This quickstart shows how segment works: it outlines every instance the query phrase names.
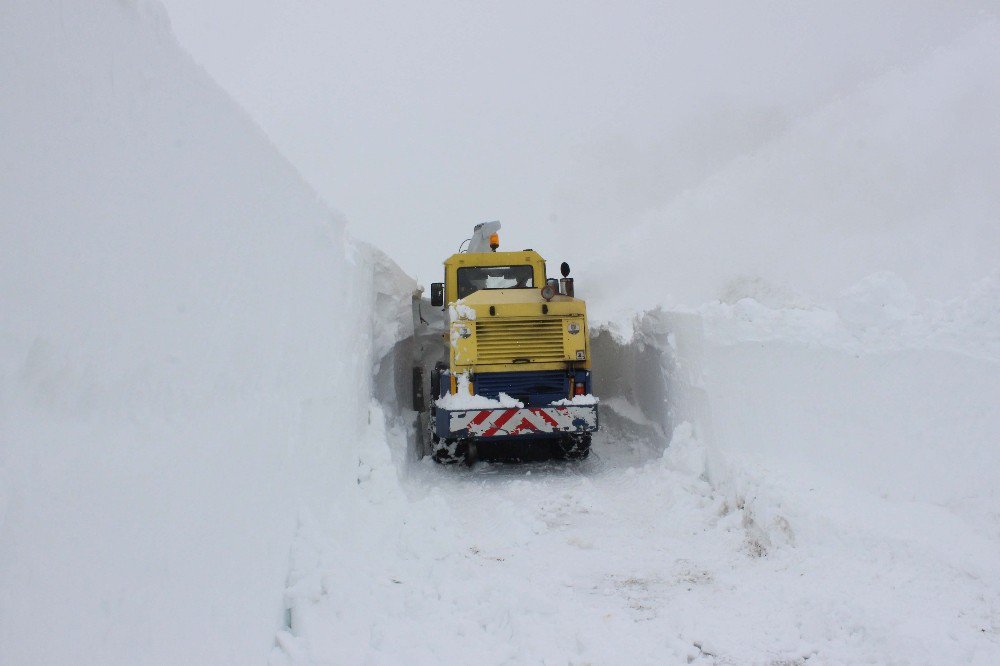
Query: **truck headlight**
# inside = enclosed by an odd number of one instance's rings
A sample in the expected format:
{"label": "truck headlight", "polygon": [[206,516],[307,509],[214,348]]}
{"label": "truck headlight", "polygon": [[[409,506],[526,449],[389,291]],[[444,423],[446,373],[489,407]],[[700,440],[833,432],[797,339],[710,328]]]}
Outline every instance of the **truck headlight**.
{"label": "truck headlight", "polygon": [[572,322],[568,324],[567,330],[571,334],[577,334],[581,331],[580,323]]}

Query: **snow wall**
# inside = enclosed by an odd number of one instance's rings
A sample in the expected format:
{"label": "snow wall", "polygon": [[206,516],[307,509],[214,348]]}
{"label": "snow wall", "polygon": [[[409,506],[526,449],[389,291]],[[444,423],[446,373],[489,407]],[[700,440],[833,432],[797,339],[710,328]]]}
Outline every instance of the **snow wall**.
{"label": "snow wall", "polygon": [[159,4],[146,2],[69,3],[53,1],[5,3],[0,22],[0,130],[4,144],[0,156],[0,663],[263,663],[286,619],[283,593],[299,514],[322,515],[356,479],[358,439],[367,422],[372,362],[384,337],[407,333],[391,328],[373,333],[372,313],[402,295],[407,306],[412,283],[379,253],[351,243],[331,214],[257,128],[175,44]]}
{"label": "snow wall", "polygon": [[[615,243],[615,225],[574,235],[603,250],[577,269],[577,293],[588,301],[592,321],[602,327],[594,342],[596,392],[601,396],[603,434],[594,441],[598,457],[626,444],[706,479],[744,535],[744,555],[813,559],[828,573],[809,581],[773,581],[780,603],[742,620],[754,638],[776,631],[780,639],[759,641],[737,631],[718,631],[714,646],[737,662],[764,661],[780,640],[812,633],[799,629],[813,607],[833,618],[846,606],[882,634],[866,649],[876,662],[912,654],[931,661],[995,662],[1000,453],[1000,270],[1000,192],[1000,88],[995,73],[1000,62],[1000,23],[990,20],[907,69],[887,72],[792,125],[774,140],[737,158]],[[820,651],[835,661],[858,661],[833,625],[814,633],[831,642]],[[919,584],[899,593],[880,578],[888,571]],[[934,571],[961,572],[938,580]]]}
{"label": "snow wall", "polygon": [[610,249],[585,260],[576,288],[617,345],[658,343],[667,358],[667,424],[699,423],[703,440],[734,457],[766,459],[768,468],[808,475],[807,469],[878,496],[929,502],[955,509],[977,524],[1000,511],[996,495],[999,423],[992,407],[1000,397],[1000,271],[1000,94],[1000,22],[985,17],[980,25],[907,67],[884,72],[795,122],[753,151],[738,156],[702,182],[646,216],[648,222],[615,240],[616,227],[588,230],[587,243]]}

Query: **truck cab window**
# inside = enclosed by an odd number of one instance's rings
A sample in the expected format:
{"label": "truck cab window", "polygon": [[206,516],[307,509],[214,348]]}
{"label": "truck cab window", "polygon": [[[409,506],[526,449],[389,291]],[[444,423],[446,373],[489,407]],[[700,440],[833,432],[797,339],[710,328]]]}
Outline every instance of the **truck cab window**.
{"label": "truck cab window", "polygon": [[458,269],[457,274],[458,298],[463,298],[481,289],[496,289],[529,288],[533,287],[533,268],[529,265],[518,265],[516,266],[487,266],[463,267]]}

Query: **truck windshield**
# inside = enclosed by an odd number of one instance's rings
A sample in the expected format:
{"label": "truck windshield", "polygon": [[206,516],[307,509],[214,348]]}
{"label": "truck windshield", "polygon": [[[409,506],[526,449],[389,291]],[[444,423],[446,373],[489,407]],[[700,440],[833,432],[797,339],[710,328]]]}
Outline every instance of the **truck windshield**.
{"label": "truck windshield", "polygon": [[515,266],[488,266],[466,267],[458,268],[458,298],[463,298],[479,290],[484,289],[525,288],[533,287],[533,268],[529,265],[519,265]]}

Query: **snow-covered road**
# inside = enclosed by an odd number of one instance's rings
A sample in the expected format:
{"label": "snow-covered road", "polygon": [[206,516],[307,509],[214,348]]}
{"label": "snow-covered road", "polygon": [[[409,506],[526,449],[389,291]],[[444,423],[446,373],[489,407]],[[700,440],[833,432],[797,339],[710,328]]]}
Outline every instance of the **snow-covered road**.
{"label": "snow-covered road", "polygon": [[[400,495],[386,494],[352,508],[343,525],[365,525],[365,530],[336,530],[351,537],[323,540],[327,530],[305,531],[298,547],[305,573],[294,588],[293,626],[300,639],[283,638],[302,663],[680,663],[801,663],[816,656],[818,663],[993,663],[1000,649],[996,539],[970,540],[941,510],[928,510],[923,522],[910,507],[778,479],[764,487],[748,473],[729,487],[716,488],[704,479],[705,449],[682,427],[666,458],[638,466],[625,465],[611,442],[599,442],[593,459],[581,463],[479,464],[472,470],[419,464]],[[959,537],[963,548],[953,549],[938,536]]]}

